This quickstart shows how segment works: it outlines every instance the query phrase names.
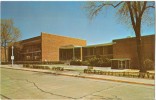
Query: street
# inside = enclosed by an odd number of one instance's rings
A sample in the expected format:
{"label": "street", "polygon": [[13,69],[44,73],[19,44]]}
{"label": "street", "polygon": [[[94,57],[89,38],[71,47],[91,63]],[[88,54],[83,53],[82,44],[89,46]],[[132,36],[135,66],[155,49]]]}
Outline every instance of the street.
{"label": "street", "polygon": [[0,68],[1,72],[1,90],[0,92],[1,98],[8,99],[54,99],[52,100],[61,99],[69,99],[89,99],[98,100],[96,99],[103,100],[154,100],[154,86],[150,86],[133,84],[117,82],[113,82],[101,80],[97,80],[84,78],[72,77],[59,75],[49,74],[39,72],[35,72],[18,70],[8,69],[4,68]]}

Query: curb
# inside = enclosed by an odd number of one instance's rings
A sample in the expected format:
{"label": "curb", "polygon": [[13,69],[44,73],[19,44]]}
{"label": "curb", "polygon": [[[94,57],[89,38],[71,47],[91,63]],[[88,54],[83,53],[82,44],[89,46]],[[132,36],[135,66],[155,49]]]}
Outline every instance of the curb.
{"label": "curb", "polygon": [[[85,78],[99,80],[103,80],[117,82],[127,83],[134,84],[144,85],[151,86],[155,86],[155,84],[143,83],[139,82],[135,82],[122,80],[118,80],[103,78],[91,77],[87,76],[73,75],[67,74],[57,73],[58,76],[59,75],[72,77],[76,77]],[[38,72],[51,74],[57,74],[55,73],[51,72],[47,72],[47,70],[41,71],[34,70],[28,69],[18,68],[4,67],[0,67],[3,68],[9,69],[20,70],[25,71]]]}
{"label": "curb", "polygon": [[91,77],[85,76],[80,76],[76,75],[62,74],[56,74],[59,75],[68,76],[72,77],[76,77],[85,78],[99,80],[103,80],[117,82],[127,83],[134,84],[145,85],[152,86],[156,86],[153,84],[144,83],[134,82],[129,81],[117,80],[110,79],[102,78]]}

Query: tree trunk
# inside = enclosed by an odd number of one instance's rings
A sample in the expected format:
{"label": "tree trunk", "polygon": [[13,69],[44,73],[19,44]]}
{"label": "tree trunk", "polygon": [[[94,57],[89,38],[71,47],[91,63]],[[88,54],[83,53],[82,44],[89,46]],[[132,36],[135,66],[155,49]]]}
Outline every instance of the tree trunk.
{"label": "tree trunk", "polygon": [[146,71],[143,65],[143,58],[142,47],[142,43],[141,36],[140,35],[136,37],[137,49],[138,59],[138,63],[139,65],[138,66],[140,70],[140,72],[146,72]]}
{"label": "tree trunk", "polygon": [[142,45],[141,32],[141,26],[140,28],[141,24],[140,22],[137,26],[135,33],[136,35],[136,44],[137,48],[138,62],[138,66],[140,70],[140,72],[146,72],[146,68],[145,70],[143,63],[143,58]]}

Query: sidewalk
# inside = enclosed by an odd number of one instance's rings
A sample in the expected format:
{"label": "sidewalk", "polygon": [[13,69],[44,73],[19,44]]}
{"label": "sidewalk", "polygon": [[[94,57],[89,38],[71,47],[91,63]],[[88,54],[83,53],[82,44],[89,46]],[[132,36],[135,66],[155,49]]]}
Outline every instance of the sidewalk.
{"label": "sidewalk", "polygon": [[122,77],[113,76],[103,75],[87,74],[74,71],[57,71],[49,70],[37,69],[23,68],[23,67],[18,65],[14,65],[12,68],[11,65],[1,65],[0,67],[5,68],[13,69],[17,70],[21,70],[30,71],[37,72],[48,73],[60,75],[67,76],[75,77],[86,78],[92,79],[103,80],[118,82],[122,82],[126,83],[137,84],[144,85],[153,86],[156,84],[154,83],[155,81],[151,79],[132,78]]}

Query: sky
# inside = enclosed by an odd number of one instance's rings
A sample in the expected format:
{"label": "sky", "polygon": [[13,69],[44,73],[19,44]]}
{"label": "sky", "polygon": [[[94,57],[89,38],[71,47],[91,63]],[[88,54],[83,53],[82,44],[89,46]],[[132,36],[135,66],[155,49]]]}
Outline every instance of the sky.
{"label": "sky", "polygon": [[[2,1],[1,4],[1,18],[4,19],[12,19],[14,22],[14,26],[20,29],[20,30],[22,34],[21,40],[22,40],[38,36],[43,32],[71,37],[87,40],[87,45],[106,43],[112,42],[113,39],[116,39],[125,38],[129,36],[135,36],[133,29],[132,29],[128,27],[124,24],[119,23],[118,18],[116,14],[116,9],[112,8],[107,9],[91,20],[90,20],[87,15],[87,11],[83,8],[86,4],[86,2],[80,1],[67,1],[58,1],[60,2],[52,1]],[[155,32],[155,26],[153,25],[149,25],[151,26],[147,26],[143,27],[142,35],[147,35],[156,33]],[[150,15],[154,14],[154,9],[153,11]]]}

